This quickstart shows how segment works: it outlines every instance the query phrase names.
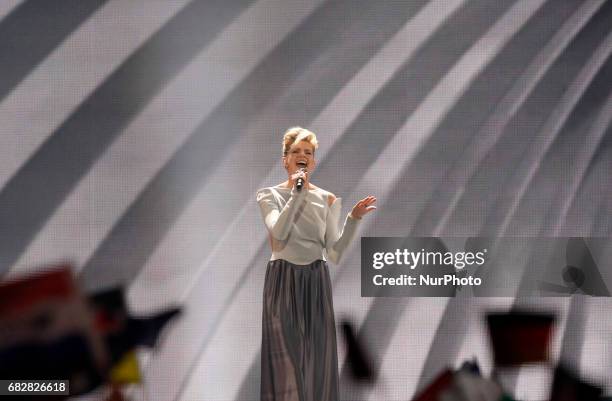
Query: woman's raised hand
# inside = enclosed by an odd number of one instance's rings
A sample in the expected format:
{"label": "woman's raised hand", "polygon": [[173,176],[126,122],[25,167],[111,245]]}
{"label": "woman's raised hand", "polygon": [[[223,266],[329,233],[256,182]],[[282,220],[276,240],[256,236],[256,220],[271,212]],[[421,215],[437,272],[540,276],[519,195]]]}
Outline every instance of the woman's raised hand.
{"label": "woman's raised hand", "polygon": [[376,202],[376,198],[373,196],[369,196],[361,200],[356,203],[351,212],[352,216],[357,219],[361,219],[364,215],[376,209],[376,206],[372,206]]}

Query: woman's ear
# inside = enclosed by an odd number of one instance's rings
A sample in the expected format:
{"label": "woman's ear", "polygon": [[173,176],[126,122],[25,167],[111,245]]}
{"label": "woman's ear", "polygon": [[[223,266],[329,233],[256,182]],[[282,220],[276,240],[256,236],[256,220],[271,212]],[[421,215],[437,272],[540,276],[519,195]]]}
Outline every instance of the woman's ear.
{"label": "woman's ear", "polygon": [[282,159],[283,165],[286,170],[288,167],[287,159],[286,156],[283,156]]}

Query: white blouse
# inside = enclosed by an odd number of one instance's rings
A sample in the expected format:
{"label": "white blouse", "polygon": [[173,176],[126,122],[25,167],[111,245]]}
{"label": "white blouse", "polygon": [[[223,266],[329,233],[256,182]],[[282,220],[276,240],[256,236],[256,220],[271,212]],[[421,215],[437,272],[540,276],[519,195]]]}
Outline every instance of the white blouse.
{"label": "white blouse", "polygon": [[319,188],[309,189],[305,188],[298,192],[294,189],[276,186],[261,189],[257,191],[257,200],[265,223],[269,231],[272,250],[271,260],[283,259],[298,265],[306,265],[318,260],[330,260],[337,264],[355,235],[360,220],[353,218],[349,213],[345,220],[342,232],[338,232],[341,207],[341,198],[337,198],[330,207],[328,200],[329,192]]}

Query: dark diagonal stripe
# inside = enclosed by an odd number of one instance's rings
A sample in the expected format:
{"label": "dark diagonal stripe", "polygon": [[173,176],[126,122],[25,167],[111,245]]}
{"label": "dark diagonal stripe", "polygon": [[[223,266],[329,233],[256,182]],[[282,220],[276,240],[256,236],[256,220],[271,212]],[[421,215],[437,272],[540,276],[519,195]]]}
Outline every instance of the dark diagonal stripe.
{"label": "dark diagonal stripe", "polygon": [[[612,89],[612,57],[608,57],[607,61],[597,73],[582,97],[576,105],[563,128],[558,135],[545,157],[525,197],[528,201],[520,210],[523,215],[527,213],[545,216],[541,221],[537,220],[540,225],[540,236],[561,235],[558,231],[566,216],[564,210],[568,201],[573,203],[579,190],[575,185],[581,185],[587,177],[587,171],[597,154],[597,149],[603,141],[608,125],[604,126],[598,125],[600,137],[595,137],[591,134],[595,124],[600,124],[602,116],[610,118],[612,111],[608,102]],[[549,202],[543,201],[543,197],[546,193],[540,188],[555,188]],[[581,235],[587,235],[591,228],[588,224],[581,227],[575,227]],[[558,181],[558,185],[551,185],[554,181]],[[590,221],[585,215],[585,221]]]}
{"label": "dark diagonal stripe", "polygon": [[[248,167],[253,166],[262,177],[266,176],[274,161],[279,159],[278,146],[265,147],[256,141],[266,132],[266,139],[274,143],[279,141],[279,127],[286,127],[290,124],[306,124],[317,116],[342,88],[392,35],[400,29],[408,18],[415,13],[425,1],[412,2],[409,6],[396,2],[373,2],[366,0],[343,0],[324,3],[273,50],[253,72],[200,124],[183,145],[137,198],[85,266],[82,277],[86,287],[111,285],[119,281],[129,281],[135,277],[166,234],[169,228],[209,180],[227,150],[240,136],[246,136],[258,151],[248,155]],[[232,196],[218,213],[227,213],[226,222],[232,220],[246,201],[253,198],[252,188],[236,188],[237,196]],[[353,37],[376,29],[377,35],[368,37],[368,46],[355,51]],[[199,252],[203,260],[219,238],[210,236],[203,239]],[[351,54],[351,57],[338,57],[338,54]]]}
{"label": "dark diagonal stripe", "polygon": [[2,75],[0,82],[0,102],[48,55],[68,36],[92,14],[108,0],[64,0],[60,1],[28,0],[16,8],[0,22],[0,71]]}
{"label": "dark diagonal stripe", "polygon": [[[582,221],[582,216],[590,211],[594,215],[590,216],[594,223],[590,234],[595,237],[609,237],[612,233],[612,215],[609,210],[612,210],[612,186],[609,181],[609,174],[612,169],[612,127],[609,127],[591,163],[587,172],[587,178],[581,183],[581,187],[579,191],[579,197],[575,201],[568,216],[574,216],[572,221]],[[569,228],[571,225],[571,221],[567,222],[568,230],[564,235],[573,235]],[[584,206],[595,206],[588,208]],[[597,199],[597,203],[592,202]]]}
{"label": "dark diagonal stripe", "polygon": [[241,386],[235,399],[235,401],[258,400],[258,396],[260,387],[261,375],[260,377],[261,355],[261,351],[258,351],[257,356],[253,361],[250,367],[246,376],[243,380]]}
{"label": "dark diagonal stripe", "polygon": [[39,229],[101,154],[126,125],[168,81],[223,29],[238,14],[254,0],[227,2],[217,0],[204,2],[194,1],[180,12],[133,54],[89,97],[78,108],[54,133],[12,178],[0,194],[0,242],[2,246],[0,257],[0,273],[6,272],[25,248]]}
{"label": "dark diagonal stripe", "polygon": [[[199,347],[191,362],[191,366],[186,377],[183,378],[182,384],[179,388],[184,390],[191,379],[196,367],[205,351],[215,335],[225,316],[247,281],[248,280],[253,280],[252,275],[255,271],[263,277],[265,270],[261,269],[246,268],[239,278],[224,302],[223,307],[212,316],[203,316],[211,320],[207,330],[204,334],[202,342]],[[242,383],[238,394],[247,394],[251,396],[259,394],[259,375],[257,374],[260,370],[260,364],[252,364],[246,377]],[[264,265],[269,258],[270,249],[267,243],[260,245],[255,256],[250,261],[249,266]],[[212,283],[216,282],[213,271],[209,278],[208,282]],[[175,397],[174,401],[181,401],[182,392]],[[255,360],[260,362],[261,353],[259,351]],[[237,400],[243,400],[239,396]],[[255,372],[251,371],[255,368]]]}
{"label": "dark diagonal stripe", "polygon": [[559,361],[569,366],[574,366],[579,367],[581,364],[581,357],[585,346],[584,342],[586,337],[585,328],[587,326],[588,312],[588,302],[586,299],[589,295],[579,294],[574,294],[571,297],[565,325],[561,334],[562,341]]}

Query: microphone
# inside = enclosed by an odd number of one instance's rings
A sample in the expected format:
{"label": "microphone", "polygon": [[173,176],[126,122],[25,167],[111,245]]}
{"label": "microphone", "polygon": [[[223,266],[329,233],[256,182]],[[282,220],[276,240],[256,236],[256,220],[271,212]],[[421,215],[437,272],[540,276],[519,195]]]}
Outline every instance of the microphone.
{"label": "microphone", "polygon": [[[296,182],[296,189],[298,192],[302,190],[304,184],[304,180],[303,177],[299,177]],[[307,169],[304,167],[300,167],[298,171],[307,172]]]}

